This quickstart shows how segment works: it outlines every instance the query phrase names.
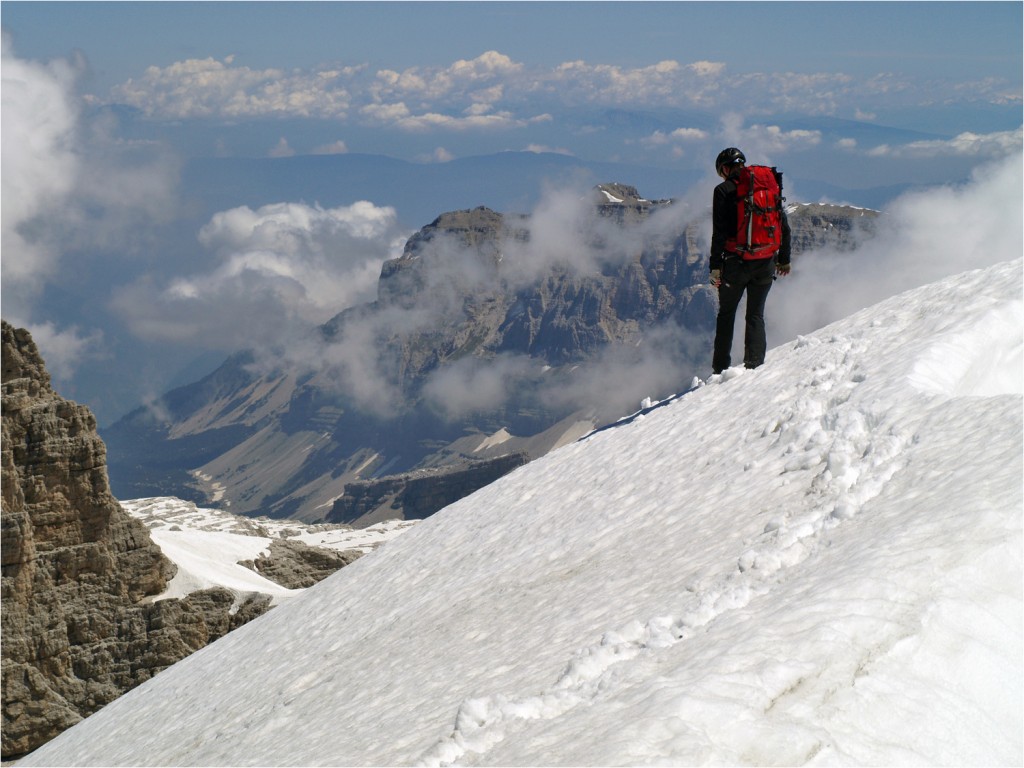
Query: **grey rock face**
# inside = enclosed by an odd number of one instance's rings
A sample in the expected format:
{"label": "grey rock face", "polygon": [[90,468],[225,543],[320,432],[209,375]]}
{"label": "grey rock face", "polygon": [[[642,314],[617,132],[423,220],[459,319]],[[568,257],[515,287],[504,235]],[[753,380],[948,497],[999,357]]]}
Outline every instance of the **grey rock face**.
{"label": "grey rock face", "polygon": [[175,570],[141,524],[125,513],[109,490],[105,451],[90,410],[57,396],[30,334],[3,322],[2,327],[2,573],[2,755],[6,759],[27,753],[161,670],[267,609],[270,603],[257,595],[232,611],[236,597],[226,590],[209,590],[182,600],[144,601],[163,591]]}
{"label": "grey rock face", "polygon": [[327,521],[363,525],[399,516],[405,519],[422,519],[487,485],[516,468],[529,462],[529,456],[523,453],[514,453],[492,459],[426,469],[414,472],[387,476],[377,480],[357,481],[347,485],[345,495],[335,501],[327,517]]}
{"label": "grey rock face", "polygon": [[788,214],[792,232],[792,247],[795,254],[825,248],[839,252],[850,252],[875,235],[878,215],[875,211],[853,207],[816,204],[790,206]]}
{"label": "grey rock face", "polygon": [[298,589],[312,586],[341,568],[353,562],[361,556],[360,551],[350,550],[340,552],[324,548],[310,546],[301,541],[274,540],[270,543],[268,555],[262,556],[253,561],[244,561],[240,563],[255,570],[263,576],[289,589]]}

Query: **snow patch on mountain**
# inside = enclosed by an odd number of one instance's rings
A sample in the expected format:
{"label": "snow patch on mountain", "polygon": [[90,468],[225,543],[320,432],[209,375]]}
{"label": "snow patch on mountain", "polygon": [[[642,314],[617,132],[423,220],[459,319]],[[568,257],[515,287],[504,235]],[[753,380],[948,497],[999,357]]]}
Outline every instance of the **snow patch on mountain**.
{"label": "snow patch on mountain", "polygon": [[391,520],[357,530],[343,524],[306,524],[298,521],[243,517],[214,508],[203,508],[174,497],[155,497],[121,501],[122,508],[146,525],[153,540],[178,569],[167,590],[151,599],[158,600],[183,597],[195,591],[220,586],[241,595],[258,592],[271,595],[275,604],[301,593],[302,589],[287,589],[240,563],[268,554],[271,541],[275,539],[299,541],[307,545],[340,551],[354,550],[364,554],[372,551],[390,539],[407,530],[418,521]]}

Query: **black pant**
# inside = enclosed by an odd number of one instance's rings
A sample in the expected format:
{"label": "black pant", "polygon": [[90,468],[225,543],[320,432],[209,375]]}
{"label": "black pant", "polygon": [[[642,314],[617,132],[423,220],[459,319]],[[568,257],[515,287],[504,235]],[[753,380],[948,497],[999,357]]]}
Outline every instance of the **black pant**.
{"label": "black pant", "polygon": [[748,368],[755,368],[763,364],[767,347],[764,316],[766,300],[774,279],[775,258],[746,261],[738,257],[727,257],[723,264],[713,361],[713,372],[719,373],[730,367],[736,311],[745,290],[747,294],[744,346],[744,365]]}

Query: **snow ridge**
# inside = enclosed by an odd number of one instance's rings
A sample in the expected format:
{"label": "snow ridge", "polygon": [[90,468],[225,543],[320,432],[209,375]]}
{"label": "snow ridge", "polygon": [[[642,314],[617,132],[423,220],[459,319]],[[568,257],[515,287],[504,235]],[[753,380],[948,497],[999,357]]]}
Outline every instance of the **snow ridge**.
{"label": "snow ridge", "polygon": [[[766,523],[764,531],[740,556],[733,571],[706,583],[691,584],[690,607],[678,615],[656,616],[643,623],[637,620],[605,633],[600,640],[577,651],[559,678],[547,690],[531,695],[496,694],[463,700],[456,715],[453,730],[419,758],[416,764],[433,768],[450,765],[468,753],[483,754],[501,740],[516,720],[554,719],[598,696],[619,672],[616,667],[687,640],[727,612],[742,609],[786,578],[786,571],[810,558],[834,528],[853,518],[906,464],[904,450],[913,437],[903,429],[886,426],[885,413],[850,402],[854,391],[866,378],[858,362],[868,347],[866,340],[834,335],[826,340],[813,336],[799,338],[794,347],[815,349],[817,365],[806,383],[799,383],[796,401],[782,408],[779,417],[765,424],[760,432],[784,458],[784,474],[822,467],[810,485],[815,498],[807,511],[795,511]],[[732,369],[708,382],[717,387],[748,373],[742,369]]]}

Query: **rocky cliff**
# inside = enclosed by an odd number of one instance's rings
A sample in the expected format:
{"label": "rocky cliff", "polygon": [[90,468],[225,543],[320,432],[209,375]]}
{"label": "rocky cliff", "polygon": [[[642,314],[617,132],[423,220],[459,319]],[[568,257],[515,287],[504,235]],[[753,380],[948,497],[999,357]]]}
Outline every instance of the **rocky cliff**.
{"label": "rocky cliff", "polygon": [[[444,213],[409,239],[402,255],[382,265],[377,302],[344,310],[320,328],[316,368],[257,366],[258,351],[234,358],[204,380],[167,394],[161,401],[160,417],[142,409],[124,419],[105,434],[112,451],[112,475],[125,497],[171,494],[209,503],[215,493],[232,512],[321,521],[354,483],[372,483],[359,489],[384,488],[388,477],[428,467],[499,457],[492,451],[485,456],[465,447],[503,429],[521,438],[543,433],[562,420],[609,420],[646,397],[674,393],[707,365],[717,302],[708,284],[706,255],[710,224],[706,215],[687,220],[673,201],[645,199],[629,184],[605,184],[594,189],[588,206],[576,207],[564,218],[542,211],[529,218],[481,208]],[[795,257],[812,248],[852,249],[869,232],[874,212],[833,206],[791,206]],[[559,437],[525,451],[533,459],[561,441]],[[336,514],[351,519],[343,501]]]}
{"label": "rocky cliff", "polygon": [[327,522],[354,523],[365,526],[386,519],[422,519],[487,485],[529,461],[528,454],[512,453],[497,458],[422,469],[414,472],[390,475],[374,480],[352,482],[345,486],[345,494],[335,501],[326,517]]}
{"label": "rocky cliff", "polygon": [[799,204],[790,206],[787,210],[792,229],[791,242],[794,253],[802,253],[825,248],[838,252],[851,252],[875,234],[878,212],[869,209],[821,204]]}
{"label": "rocky cliff", "polygon": [[27,753],[139,683],[267,609],[269,601],[257,596],[242,603],[228,590],[206,590],[183,600],[148,601],[163,591],[175,568],[152,542],[146,529],[123,511],[108,487],[105,448],[90,410],[58,396],[29,333],[2,322],[2,684],[2,752],[5,759]]}
{"label": "rocky cliff", "polygon": [[300,589],[312,586],[343,567],[352,563],[362,555],[359,551],[351,550],[338,552],[330,549],[308,545],[301,541],[274,540],[270,543],[268,552],[252,561],[241,561],[240,564],[249,567],[268,579],[290,589]]}

